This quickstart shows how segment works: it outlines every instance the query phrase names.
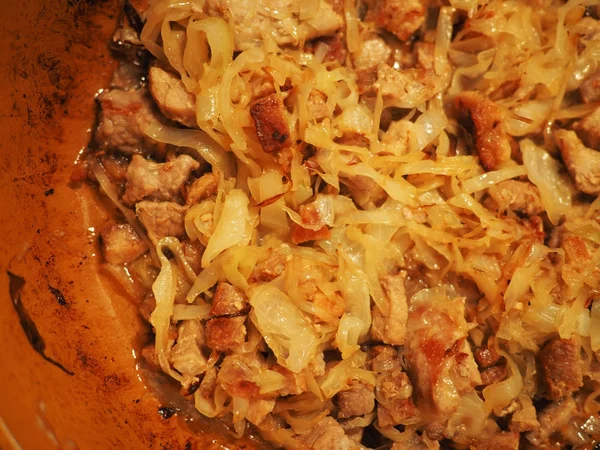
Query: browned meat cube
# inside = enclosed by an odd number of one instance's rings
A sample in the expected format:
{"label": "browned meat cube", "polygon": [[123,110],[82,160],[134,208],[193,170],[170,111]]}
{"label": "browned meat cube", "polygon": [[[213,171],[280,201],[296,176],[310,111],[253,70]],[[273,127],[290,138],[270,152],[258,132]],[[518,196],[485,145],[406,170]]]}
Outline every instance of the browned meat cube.
{"label": "browned meat cube", "polygon": [[526,438],[537,448],[552,448],[555,442],[552,442],[551,436],[558,432],[577,415],[577,407],[576,403],[572,397],[568,396],[560,400],[549,405],[538,414],[539,428],[525,434]]}
{"label": "browned meat cube", "polygon": [[406,272],[402,272],[397,275],[387,275],[381,278],[380,282],[385,294],[383,308],[380,309],[376,304],[372,311],[372,326],[371,333],[374,339],[392,345],[403,345],[406,334],[406,324],[408,316],[408,308],[404,284],[406,276]]}
{"label": "browned meat cube", "polygon": [[277,94],[272,94],[257,100],[250,109],[250,113],[254,122],[258,136],[264,151],[270,153],[277,152],[292,146],[289,127],[285,115],[283,102]]}
{"label": "browned meat cube", "polygon": [[233,315],[248,311],[248,304],[245,295],[229,283],[220,282],[217,287],[213,299],[210,313],[213,317]]}
{"label": "browned meat cube", "polygon": [[582,82],[579,89],[582,98],[585,103],[597,102],[600,101],[600,72],[596,72]]}
{"label": "browned meat cube", "polygon": [[456,104],[459,114],[459,121],[474,137],[475,148],[479,157],[481,166],[487,171],[497,170],[510,159],[511,155],[512,138],[506,132],[501,111],[495,103],[474,92],[463,92],[456,97]]}
{"label": "browned meat cube", "polygon": [[562,158],[576,187],[583,192],[589,194],[594,195],[600,193],[600,152],[584,146],[574,131],[560,129],[555,132],[555,138],[561,153]]}
{"label": "browned meat cube", "polygon": [[374,407],[374,387],[369,384],[354,381],[350,383],[348,388],[342,391],[337,394],[338,412],[338,418],[347,418],[355,416],[361,416],[370,413]]}
{"label": "browned meat cube", "polygon": [[394,34],[401,40],[406,41],[419,29],[424,22],[428,3],[423,0],[377,0],[371,2],[366,19],[374,21],[377,26],[384,28]]}
{"label": "browned meat cube", "polygon": [[598,108],[593,112],[586,116],[581,120],[573,125],[573,129],[578,133],[584,145],[596,150],[600,150],[600,108]]}
{"label": "browned meat cube", "polygon": [[540,214],[544,211],[538,188],[530,182],[514,180],[506,180],[490,187],[488,190],[489,196],[493,199],[498,210],[502,211],[506,211],[510,210],[520,212],[532,216]]}
{"label": "browned meat cube", "polygon": [[245,324],[246,316],[240,316],[238,317],[213,318],[206,322],[206,329],[207,345],[214,350],[224,352],[234,349],[245,342],[246,330]]}
{"label": "browned meat cube", "polygon": [[378,401],[377,409],[378,425],[384,427],[396,425],[409,418],[413,417],[417,412],[415,405],[412,398],[413,388],[407,374],[400,369],[386,373],[378,378],[376,389],[376,397]]}
{"label": "browned meat cube", "polygon": [[148,232],[148,236],[155,245],[164,237],[171,236],[181,238],[185,236],[185,232],[184,221],[187,208],[172,202],[159,202],[143,201],[136,204],[136,213],[140,221],[144,226]]}
{"label": "browned meat cube", "polygon": [[285,269],[286,265],[286,256],[274,249],[269,249],[267,257],[265,259],[258,261],[252,273],[251,280],[267,282],[271,281],[281,275]]}
{"label": "browned meat cube", "polygon": [[218,189],[218,176],[211,172],[212,173],[207,173],[196,179],[186,191],[186,205],[192,205],[198,203],[216,194]]}
{"label": "browned meat cube", "polygon": [[554,339],[546,344],[539,355],[539,359],[542,369],[542,375],[548,389],[548,397],[553,400],[557,400],[579,389],[583,384],[583,379],[579,353],[580,349],[575,339]]}
{"label": "browned meat cube", "polygon": [[401,368],[400,358],[398,352],[394,347],[386,345],[380,345],[372,348],[371,351],[371,366],[373,371],[378,373],[391,372]]}
{"label": "browned meat cube", "polygon": [[148,249],[147,245],[142,240],[132,227],[128,224],[119,224],[111,226],[107,229],[102,231],[101,236],[102,248],[105,260],[111,264],[124,264],[133,261],[145,253]]}
{"label": "browned meat cube", "polygon": [[196,119],[195,97],[192,93],[188,92],[183,82],[179,76],[173,73],[164,70],[158,67],[150,67],[148,75],[150,91],[156,103],[163,114],[170,119],[178,122],[187,127],[194,128],[198,127]]}
{"label": "browned meat cube", "polygon": [[157,163],[147,160],[139,155],[134,155],[130,164],[127,169],[127,180],[126,191],[123,197],[123,201],[128,204],[132,205],[141,200],[146,199],[152,199],[160,201],[173,201],[188,178],[191,172],[199,168],[200,164],[194,159],[187,155],[181,155],[169,162],[163,163]]}

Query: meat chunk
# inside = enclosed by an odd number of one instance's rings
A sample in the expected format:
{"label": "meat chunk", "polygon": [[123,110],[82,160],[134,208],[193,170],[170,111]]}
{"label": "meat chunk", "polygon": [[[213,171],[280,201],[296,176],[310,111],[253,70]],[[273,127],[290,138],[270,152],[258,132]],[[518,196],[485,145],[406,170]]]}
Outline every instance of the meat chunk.
{"label": "meat chunk", "polygon": [[414,51],[416,54],[416,58],[418,66],[424,69],[429,70],[434,70],[434,52],[435,46],[433,43],[425,42],[417,42],[414,47]]}
{"label": "meat chunk", "polygon": [[532,216],[538,215],[545,211],[540,196],[538,188],[530,182],[514,180],[506,180],[492,186],[488,189],[488,193],[495,203],[495,205],[499,211],[515,211]]}
{"label": "meat chunk", "polygon": [[148,247],[131,226],[127,224],[120,224],[112,226],[107,229],[102,231],[101,236],[102,248],[105,260],[110,264],[124,264],[132,261],[143,255],[148,249]]}
{"label": "meat chunk", "polygon": [[542,375],[548,389],[548,397],[553,400],[557,400],[579,389],[583,384],[583,379],[579,351],[579,346],[575,339],[554,339],[546,344],[539,355],[539,359],[542,369]]}
{"label": "meat chunk", "polygon": [[156,113],[150,97],[146,89],[134,90],[122,90],[114,89],[100,94],[97,98],[100,107],[99,122],[95,132],[95,142],[101,149],[112,150],[118,150],[126,154],[139,153],[148,153],[155,148],[156,143],[144,134],[145,127],[159,125],[163,122]]}
{"label": "meat chunk", "polygon": [[281,275],[285,269],[287,260],[285,255],[274,249],[269,249],[266,258],[258,261],[252,273],[251,280],[255,282],[268,282],[273,280]]}
{"label": "meat chunk", "polygon": [[351,196],[360,207],[366,210],[373,209],[382,205],[388,196],[384,189],[371,178],[361,175],[345,175],[339,178],[341,182],[348,187]]}
{"label": "meat chunk", "polygon": [[367,14],[366,19],[374,22],[378,26],[383,28],[392,33],[402,41],[408,40],[424,23],[427,6],[426,0],[379,0],[372,1]]}
{"label": "meat chunk", "polygon": [[482,383],[473,354],[466,339],[468,328],[465,318],[465,302],[463,298],[448,299],[441,291],[426,299],[413,299],[409,309],[406,341],[404,349],[410,375],[415,385],[419,407],[438,417],[445,417],[455,411],[458,406],[460,397]]}
{"label": "meat chunk", "polygon": [[241,316],[237,317],[233,317],[215,318],[207,321],[206,326],[207,346],[215,350],[224,352],[232,350],[244,343],[246,335],[246,329],[245,324],[246,316]]}
{"label": "meat chunk", "polygon": [[505,363],[501,365],[493,366],[482,370],[480,375],[482,381],[482,385],[489,385],[497,383],[505,379],[507,375],[507,368]]}
{"label": "meat chunk", "polygon": [[224,316],[228,316],[242,313],[247,311],[249,306],[245,295],[229,283],[221,282],[217,287],[214,295],[210,312],[211,316],[215,317]]}
{"label": "meat chunk", "polygon": [[313,89],[310,93],[308,98],[307,107],[308,119],[313,121],[318,122],[329,116],[329,111],[327,107],[325,95],[320,92]]}
{"label": "meat chunk", "polygon": [[[328,48],[323,58],[323,63],[333,62],[337,62],[341,65],[345,64],[348,51],[346,45],[345,33],[341,32],[338,32],[331,36],[327,36],[316,39],[306,45],[304,50],[309,51],[314,53],[321,45],[325,45]],[[341,14],[343,14],[343,6],[342,10]]]}
{"label": "meat chunk", "polygon": [[600,101],[600,72],[596,72],[582,82],[579,88],[580,93],[582,100],[586,103],[596,102]]}
{"label": "meat chunk", "polygon": [[500,361],[501,357],[497,352],[494,347],[489,345],[477,348],[474,352],[474,357],[478,365],[483,368],[487,368],[496,365]]}
{"label": "meat chunk", "polygon": [[401,368],[400,358],[399,357],[398,352],[394,347],[386,345],[380,345],[372,348],[371,353],[371,367],[373,371],[377,373],[392,372]]}
{"label": "meat chunk", "polygon": [[495,103],[474,92],[460,93],[456,98],[456,104],[459,114],[459,121],[473,137],[476,151],[479,157],[481,166],[487,171],[497,170],[510,159],[511,155],[512,138],[507,134],[500,109]]}
{"label": "meat chunk", "polygon": [[[314,203],[299,206],[299,213],[302,219],[302,221],[309,229],[293,222],[291,229],[291,239],[294,244],[300,244],[306,242],[315,240],[328,239],[330,236],[329,226],[325,225],[324,220],[320,215],[318,210]],[[319,227],[315,231],[314,227]]]}
{"label": "meat chunk", "polygon": [[151,199],[161,201],[173,201],[192,171],[197,169],[201,166],[196,160],[187,155],[180,155],[174,160],[164,163],[157,163],[147,160],[139,155],[134,155],[130,164],[127,170],[127,181],[125,193],[122,198],[124,202],[131,205],[143,199]]}
{"label": "meat chunk", "polygon": [[148,72],[149,88],[152,95],[156,103],[163,114],[170,119],[178,122],[187,127],[193,128],[198,126],[196,119],[195,97],[192,93],[188,92],[183,82],[179,76],[173,73],[164,70],[158,67],[151,67]]}
{"label": "meat chunk", "polygon": [[385,106],[392,106],[402,108],[412,108],[421,104],[430,99],[442,90],[443,84],[441,79],[431,71],[418,68],[401,70],[397,70],[386,64],[382,64],[377,67],[375,81],[369,86],[368,78],[364,80],[359,79],[359,92],[364,93],[374,93],[378,92],[382,95]]}
{"label": "meat chunk", "polygon": [[576,187],[581,191],[588,194],[595,195],[600,193],[600,152],[591,149],[583,145],[574,131],[566,130],[556,130],[555,136],[562,158]]}
{"label": "meat chunk", "polygon": [[334,418],[327,416],[321,420],[318,424],[305,433],[301,435],[297,438],[300,443],[312,450],[349,450],[357,448],[357,444],[346,435],[342,427]]}
{"label": "meat chunk", "polygon": [[566,397],[556,402],[551,404],[538,414],[539,429],[526,433],[526,437],[535,447],[542,447],[549,439],[553,435],[560,432],[573,418],[576,414],[577,407],[575,402],[572,397]]}
{"label": "meat chunk", "polygon": [[136,204],[136,213],[140,221],[144,226],[148,232],[148,236],[155,245],[163,238],[169,236],[180,238],[185,236],[185,232],[184,221],[187,208],[172,202],[159,202],[143,201]]}
{"label": "meat chunk", "polygon": [[378,377],[376,386],[377,410],[378,426],[384,427],[397,425],[403,421],[416,415],[417,411],[412,398],[413,391],[413,387],[407,374],[400,369],[397,369],[391,372],[386,372]]}
{"label": "meat chunk", "polygon": [[194,181],[189,188],[185,191],[186,203],[188,205],[196,204],[216,194],[218,190],[218,176],[211,172],[203,175]]}
{"label": "meat chunk", "polygon": [[478,439],[470,448],[478,450],[519,450],[519,445],[520,437],[519,433],[513,432],[499,432],[501,433],[496,433],[488,437],[482,439]]}
{"label": "meat chunk", "polygon": [[[301,3],[297,0],[271,0],[264,3],[258,3],[252,0],[208,0],[205,4],[206,12],[210,15],[223,17],[232,21],[234,30],[234,44],[236,50],[245,50],[254,46],[258,46],[265,38],[271,38],[279,45],[298,45],[315,38],[332,34],[344,25],[343,17],[334,11],[331,5],[324,1],[318,3],[318,8],[309,20],[301,20],[297,13]],[[287,16],[283,19],[264,13],[265,6],[272,11],[279,11]]]}
{"label": "meat chunk", "polygon": [[584,145],[596,150],[600,150],[600,108],[598,108],[593,112],[586,116],[581,120],[573,125],[573,129],[578,133]]}
{"label": "meat chunk", "polygon": [[207,363],[207,359],[202,353],[200,347],[205,344],[204,330],[200,321],[189,320],[181,322],[178,328],[178,336],[177,341],[171,351],[170,361],[174,368],[178,371],[185,377],[193,378],[205,370]]}
{"label": "meat chunk", "polygon": [[374,388],[372,385],[356,381],[352,381],[347,389],[342,391],[337,394],[338,412],[338,418],[347,418],[355,416],[361,416],[370,413],[374,408],[375,403]]}
{"label": "meat chunk", "polygon": [[362,43],[359,52],[353,55],[353,59],[354,67],[359,70],[363,69],[367,69],[378,66],[378,65],[387,63],[392,53],[392,49],[387,44],[383,38],[375,34],[373,37],[365,39]]}
{"label": "meat chunk", "polygon": [[531,398],[523,394],[519,398],[518,405],[519,403],[519,409],[513,413],[509,426],[510,431],[517,432],[522,432],[536,430],[540,425],[537,419],[535,406],[534,408]]}
{"label": "meat chunk", "polygon": [[402,272],[397,275],[388,275],[381,278],[380,282],[384,292],[384,305],[374,305],[372,312],[372,327],[371,332],[373,339],[392,345],[403,345],[405,340],[406,332],[406,324],[408,316],[408,308],[404,284],[406,277],[406,272]]}
{"label": "meat chunk", "polygon": [[277,94],[272,94],[258,100],[250,109],[250,113],[254,122],[258,136],[264,151],[269,153],[281,151],[291,146],[290,130],[285,115],[283,102]]}

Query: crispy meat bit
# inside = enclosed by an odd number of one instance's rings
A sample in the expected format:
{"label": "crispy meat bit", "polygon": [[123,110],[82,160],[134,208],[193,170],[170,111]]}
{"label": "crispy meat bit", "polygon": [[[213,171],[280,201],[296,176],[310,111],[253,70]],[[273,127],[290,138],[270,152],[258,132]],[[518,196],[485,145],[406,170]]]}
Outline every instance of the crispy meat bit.
{"label": "crispy meat bit", "polygon": [[128,224],[118,224],[110,227],[102,231],[101,238],[102,248],[106,262],[119,265],[133,261],[143,255],[149,249],[132,227]]}
{"label": "crispy meat bit", "polygon": [[312,41],[305,46],[305,51],[316,52],[320,45],[327,45],[327,51],[323,59],[324,63],[333,62],[337,62],[341,65],[345,64],[348,51],[346,45],[346,41],[344,33],[338,32],[331,36],[326,36]]}
{"label": "crispy meat bit", "polygon": [[413,69],[397,70],[386,64],[380,64],[377,69],[377,76],[375,81],[372,86],[373,92],[380,92],[386,106],[393,106],[401,108],[413,108],[432,98],[443,88],[442,80],[433,72],[428,70],[417,68]]}
{"label": "crispy meat bit", "polygon": [[505,379],[507,375],[507,368],[505,364],[503,365],[499,365],[490,367],[485,369],[481,371],[481,375],[482,385],[488,385],[496,383],[501,381]]}
{"label": "crispy meat bit", "polygon": [[479,367],[483,368],[487,368],[497,364],[500,361],[501,357],[496,351],[493,346],[488,346],[484,347],[478,347],[474,352],[474,357]]}
{"label": "crispy meat bit", "polygon": [[539,428],[525,434],[526,438],[535,446],[544,448],[553,448],[549,441],[550,437],[555,433],[560,431],[576,414],[577,406],[572,397],[569,396],[551,404],[538,414]]}
{"label": "crispy meat bit", "polygon": [[291,238],[294,245],[316,240],[327,239],[330,237],[330,231],[328,226],[323,223],[323,218],[320,217],[319,213],[314,204],[310,203],[299,206],[299,215],[301,216],[303,224],[310,226],[322,225],[319,229],[315,230],[303,227],[295,223],[292,224],[291,229]]}
{"label": "crispy meat bit", "polygon": [[126,191],[123,197],[123,201],[128,204],[132,205],[141,200],[146,199],[152,199],[162,201],[171,201],[175,199],[181,188],[188,178],[191,172],[199,168],[200,164],[194,159],[187,155],[181,155],[169,162],[163,163],[157,163],[147,160],[139,155],[134,155],[130,164],[127,170],[127,180]]}
{"label": "crispy meat bit", "polygon": [[357,448],[356,443],[346,435],[342,427],[334,418],[327,416],[321,420],[318,424],[305,433],[302,434],[297,438],[303,445],[312,450],[349,450]]}
{"label": "crispy meat bit", "polygon": [[214,350],[224,352],[232,350],[244,343],[246,335],[246,329],[245,324],[246,316],[233,317],[214,318],[206,322],[206,327],[207,345]]}
{"label": "crispy meat bit", "polygon": [[313,89],[309,94],[307,106],[308,119],[313,121],[318,122],[326,118],[330,115],[327,107],[325,95],[318,91]]}
{"label": "crispy meat bit", "polygon": [[361,416],[370,413],[374,408],[374,388],[372,385],[356,381],[350,383],[348,388],[342,391],[337,394],[338,412],[338,418],[347,418],[355,416]]}
{"label": "crispy meat bit", "polygon": [[185,193],[187,205],[191,205],[196,204],[216,194],[218,190],[218,176],[211,172],[203,175],[192,183]]}
{"label": "crispy meat bit", "polygon": [[600,150],[600,108],[598,108],[593,112],[586,116],[581,120],[573,125],[573,129],[578,133],[584,145],[596,150]]}
{"label": "crispy meat bit", "polygon": [[397,369],[391,372],[387,372],[379,376],[377,380],[376,391],[376,397],[378,401],[377,408],[378,425],[381,427],[394,426],[409,418],[413,417],[418,413],[412,398],[413,388],[407,374],[400,369]]}
{"label": "crispy meat bit", "polygon": [[194,377],[203,372],[206,367],[207,361],[206,357],[202,353],[200,348],[205,342],[204,330],[200,321],[186,320],[181,323],[178,328],[178,336],[177,341],[171,351],[170,361],[174,368],[178,371],[185,377]]}
{"label": "crispy meat bit", "polygon": [[372,1],[367,14],[366,19],[374,22],[378,26],[384,28],[392,33],[402,41],[408,40],[424,23],[427,6],[426,0],[378,0]]}
{"label": "crispy meat bit", "polygon": [[539,355],[539,359],[542,369],[542,375],[548,389],[548,397],[553,400],[557,400],[579,389],[583,384],[583,379],[579,353],[579,346],[575,339],[554,339],[545,345]]}
{"label": "crispy meat bit", "polygon": [[585,103],[600,102],[600,71],[593,74],[582,82],[579,89],[582,99]]}
{"label": "crispy meat bit", "polygon": [[574,131],[566,130],[556,130],[555,136],[562,158],[576,187],[581,191],[588,194],[595,195],[600,193],[600,152],[596,151],[585,146],[583,144]]}
{"label": "crispy meat bit", "polygon": [[371,348],[371,366],[373,371],[378,373],[391,372],[401,368],[400,358],[399,357],[398,352],[394,347],[386,345],[379,345]]}
{"label": "crispy meat bit", "polygon": [[259,99],[250,109],[250,113],[254,122],[258,136],[264,151],[270,153],[277,152],[290,147],[292,143],[290,136],[290,132],[285,115],[283,102],[277,94],[273,94]]}
{"label": "crispy meat bit", "polygon": [[171,236],[181,238],[185,236],[185,232],[184,221],[187,208],[172,202],[159,202],[143,201],[136,204],[136,213],[140,221],[144,226],[148,232],[148,236],[155,245],[164,237]]}
{"label": "crispy meat bit", "polygon": [[345,175],[339,180],[348,187],[351,196],[360,207],[366,210],[381,206],[388,196],[384,189],[373,180],[368,177],[360,175]]}
{"label": "crispy meat bit", "polygon": [[435,46],[433,43],[425,42],[417,42],[414,49],[418,66],[424,69],[429,70],[434,70],[434,52]]}
{"label": "crispy meat bit", "polygon": [[538,188],[528,181],[506,180],[490,187],[488,192],[496,207],[500,211],[516,211],[532,216],[538,215],[544,212],[544,208],[542,204]]}
{"label": "crispy meat bit", "polygon": [[455,411],[458,406],[461,396],[472,390],[476,386],[481,384],[481,378],[471,350],[466,339],[465,301],[461,298],[449,299],[444,298],[428,302],[420,302],[412,305],[409,311],[406,340],[404,349],[410,375],[415,383],[418,403],[422,408],[428,409],[439,417],[444,417]]}
{"label": "crispy meat bit", "polygon": [[[234,42],[236,50],[245,50],[254,46],[258,46],[266,38],[271,38],[279,45],[297,45],[318,37],[332,34],[344,25],[343,17],[336,12],[328,2],[318,2],[318,8],[308,20],[300,20],[297,14],[291,14],[284,20],[264,13],[264,6],[252,0],[208,0],[205,4],[205,11],[212,16],[220,16],[232,22],[234,30]],[[296,0],[271,0],[268,7],[274,11],[288,12],[296,11],[298,7]]]}
{"label": "crispy meat bit", "polygon": [[384,292],[384,303],[380,308],[378,304],[374,306],[372,312],[372,327],[371,332],[373,339],[392,345],[403,345],[406,334],[406,324],[408,316],[408,308],[404,284],[406,277],[406,272],[402,272],[397,275],[388,275],[381,278],[380,282]]}
{"label": "crispy meat bit", "polygon": [[217,287],[214,295],[210,312],[211,316],[215,317],[239,314],[247,311],[249,306],[245,295],[229,283],[220,282]]}
{"label": "crispy meat bit", "polygon": [[459,121],[474,138],[475,148],[479,157],[481,166],[487,171],[492,171],[499,168],[511,158],[512,138],[506,132],[501,111],[495,103],[474,92],[463,92],[456,97],[456,104],[459,114]]}
{"label": "crispy meat bit", "polygon": [[360,48],[359,52],[354,55],[353,56],[354,67],[359,70],[372,68],[377,66],[380,64],[386,64],[390,58],[392,53],[392,49],[383,38],[377,35],[372,35],[374,36],[364,40]]}
{"label": "crispy meat bit", "polygon": [[146,89],[134,90],[122,90],[114,89],[100,94],[97,99],[100,106],[99,122],[95,132],[95,142],[101,149],[110,150],[118,150],[125,154],[140,153],[146,153],[153,150],[156,144],[144,134],[143,128],[152,125],[160,125],[163,121],[156,113],[150,97]]}
{"label": "crispy meat bit", "polygon": [[196,102],[195,96],[187,91],[183,82],[179,76],[173,73],[164,70],[158,67],[151,67],[148,74],[149,80],[149,89],[156,103],[163,114],[170,119],[178,122],[187,127],[197,127],[195,102]]}
{"label": "crispy meat bit", "polygon": [[252,274],[251,279],[256,282],[256,281],[269,282],[281,275],[285,269],[286,263],[286,257],[280,252],[274,249],[269,249],[266,258],[257,262]]}

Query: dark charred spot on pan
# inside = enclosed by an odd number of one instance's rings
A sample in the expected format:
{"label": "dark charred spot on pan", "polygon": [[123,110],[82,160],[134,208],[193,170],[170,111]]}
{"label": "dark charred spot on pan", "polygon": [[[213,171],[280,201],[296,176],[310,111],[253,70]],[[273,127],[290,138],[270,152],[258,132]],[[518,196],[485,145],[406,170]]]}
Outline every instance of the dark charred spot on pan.
{"label": "dark charred spot on pan", "polygon": [[176,412],[176,410],[172,408],[163,406],[158,407],[158,414],[163,418],[161,419],[166,420],[172,417]]}
{"label": "dark charred spot on pan", "polygon": [[7,272],[9,279],[9,293],[14,308],[19,318],[20,325],[29,343],[36,352],[41,355],[43,359],[59,368],[68,375],[73,376],[74,372],[68,370],[63,365],[49,357],[45,353],[46,344],[33,320],[22,302],[21,296],[25,283],[25,279],[8,271]]}
{"label": "dark charred spot on pan", "polygon": [[56,299],[59,305],[64,307],[68,307],[68,303],[60,290],[48,284],[48,288],[51,293]]}
{"label": "dark charred spot on pan", "polygon": [[55,191],[53,188],[51,188],[47,190],[44,193],[45,197],[53,195]]}

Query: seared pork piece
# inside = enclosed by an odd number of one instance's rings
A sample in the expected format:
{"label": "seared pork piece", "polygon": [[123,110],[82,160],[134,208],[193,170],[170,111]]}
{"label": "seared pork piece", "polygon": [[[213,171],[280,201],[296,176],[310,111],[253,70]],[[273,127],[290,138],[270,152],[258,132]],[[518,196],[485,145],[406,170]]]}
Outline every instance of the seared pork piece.
{"label": "seared pork piece", "polygon": [[277,152],[290,147],[292,145],[289,127],[287,122],[283,103],[277,94],[272,94],[257,100],[250,109],[250,113],[254,122],[258,136],[264,151],[268,153]]}
{"label": "seared pork piece", "polygon": [[101,232],[101,238],[102,248],[105,260],[111,264],[124,264],[132,261],[143,255],[148,249],[147,245],[142,240],[132,227],[128,224],[118,224],[110,227]]}
{"label": "seared pork piece", "polygon": [[576,187],[581,191],[588,194],[595,195],[600,193],[600,152],[596,151],[585,146],[583,144],[574,131],[566,130],[557,130],[554,135],[562,156],[562,158]]}
{"label": "seared pork piece", "polygon": [[185,232],[184,221],[187,208],[172,202],[162,202],[142,201],[136,204],[136,213],[140,221],[146,229],[150,240],[156,245],[162,238],[170,236],[181,238],[185,236]]}
{"label": "seared pork piece", "polygon": [[489,385],[497,383],[505,379],[508,373],[507,369],[506,364],[502,364],[486,368],[482,370],[480,374],[482,382],[482,385]]}
{"label": "seared pork piece", "polygon": [[352,381],[345,390],[342,391],[337,394],[338,412],[338,418],[347,418],[355,416],[361,416],[369,413],[373,411],[375,404],[374,388],[372,385],[357,381]]}
{"label": "seared pork piece", "polygon": [[396,369],[390,372],[386,372],[378,376],[376,387],[377,411],[377,418],[379,427],[384,427],[397,425],[405,420],[416,416],[418,412],[412,398],[413,388],[410,380],[407,374],[400,369]]}
{"label": "seared pork piece", "polygon": [[541,200],[538,188],[530,182],[514,180],[506,180],[492,186],[488,189],[488,193],[495,203],[495,205],[499,211],[516,211],[531,216],[541,214],[544,210]]}
{"label": "seared pork piece", "polygon": [[366,20],[372,21],[378,26],[383,28],[392,33],[402,41],[406,41],[424,24],[427,7],[427,2],[424,0],[371,0],[367,14]]}
{"label": "seared pork piece", "polygon": [[593,112],[586,116],[581,120],[573,125],[573,129],[577,132],[584,145],[596,150],[600,150],[600,108],[598,108]]}
{"label": "seared pork piece", "polygon": [[542,376],[548,389],[548,397],[553,400],[557,400],[579,389],[583,384],[583,379],[580,358],[580,347],[575,339],[554,339],[546,344],[539,355],[539,359],[542,369]]}
{"label": "seared pork piece", "polygon": [[564,427],[577,415],[577,406],[572,397],[568,396],[558,401],[551,404],[538,414],[539,428],[533,431],[526,433],[526,437],[535,447],[552,448],[549,441],[552,435],[559,434]]}
{"label": "seared pork piece", "polygon": [[371,332],[373,339],[392,345],[403,345],[406,335],[406,324],[408,316],[408,308],[404,285],[406,277],[406,272],[402,272],[397,275],[388,275],[381,278],[380,282],[385,294],[384,303],[380,309],[378,305],[373,305],[372,316],[372,327]]}
{"label": "seared pork piece", "polygon": [[[234,44],[236,50],[243,50],[260,45],[265,38],[271,38],[279,45],[297,45],[318,37],[332,34],[344,25],[344,21],[341,15],[335,12],[330,4],[324,1],[318,3],[318,8],[309,20],[300,20],[298,13],[301,7],[301,0],[270,0],[264,3],[259,3],[252,0],[208,0],[205,4],[205,11],[212,16],[219,16],[231,21],[234,29]],[[265,8],[287,16],[285,20],[265,13]]]}
{"label": "seared pork piece", "polygon": [[375,35],[372,37],[368,38],[363,41],[359,51],[353,57],[354,67],[359,70],[363,69],[367,69],[378,66],[380,64],[386,64],[391,56],[392,52],[391,48],[382,37]]}
{"label": "seared pork piece", "polygon": [[300,443],[312,450],[347,450],[362,449],[363,447],[357,444],[346,435],[341,425],[329,415],[321,420],[318,424],[307,432],[301,435],[297,438]]}
{"label": "seared pork piece", "polygon": [[132,205],[141,200],[146,199],[151,199],[161,201],[170,201],[174,200],[192,171],[197,169],[201,166],[196,160],[187,155],[181,155],[169,162],[163,163],[157,163],[147,160],[139,155],[134,155],[130,164],[127,170],[127,181],[125,193],[122,198],[125,203]]}
{"label": "seared pork piece", "polygon": [[466,339],[468,327],[465,317],[465,302],[463,298],[448,299],[440,296],[434,300],[414,300],[409,309],[406,341],[404,349],[410,375],[414,383],[420,409],[439,417],[446,417],[457,409],[461,397],[482,382],[473,354]]}
{"label": "seared pork piece", "polygon": [[218,176],[211,172],[203,175],[194,181],[189,188],[185,191],[186,203],[188,205],[192,205],[200,202],[216,194],[218,189]]}
{"label": "seared pork piece", "polygon": [[398,70],[386,64],[381,64],[375,68],[367,69],[357,72],[359,93],[372,95],[378,92],[382,95],[385,106],[392,106],[402,108],[412,108],[417,106],[428,100],[440,92],[443,87],[442,80],[431,71],[419,68]]}
{"label": "seared pork piece", "polygon": [[161,112],[170,119],[180,123],[185,126],[192,128],[197,127],[195,101],[195,97],[192,93],[188,92],[183,82],[179,76],[173,73],[164,70],[158,67],[151,67],[148,74],[149,86],[150,91]]}
{"label": "seared pork piece", "polygon": [[379,345],[371,348],[371,370],[377,373],[390,372],[401,368],[401,364],[398,350],[391,346],[387,345]]}
{"label": "seared pork piece", "polygon": [[301,205],[298,211],[302,219],[303,224],[313,226],[322,225],[319,229],[315,230],[303,227],[295,223],[291,224],[291,239],[294,244],[299,244],[315,240],[328,239],[330,236],[330,231],[328,226],[323,223],[323,219],[313,203],[308,203],[310,204]]}
{"label": "seared pork piece", "polygon": [[[325,45],[328,48],[323,58],[324,63],[338,62],[341,66],[345,64],[348,51],[346,45],[346,40],[344,32],[336,32],[334,35],[321,37],[307,43],[304,48],[304,51],[308,51],[314,53],[321,45]],[[338,13],[343,15],[343,10]]]}
{"label": "seared pork piece", "polygon": [[201,346],[205,345],[205,339],[203,325],[198,321],[187,320],[181,322],[178,328],[178,337],[176,343],[171,350],[170,361],[174,368],[184,376],[192,378],[203,372],[207,364],[207,360],[201,351]]}
{"label": "seared pork piece", "polygon": [[360,175],[344,175],[340,177],[340,181],[348,187],[351,196],[358,206],[366,210],[375,208],[382,205],[388,196],[384,189],[373,180],[368,177]]}
{"label": "seared pork piece", "polygon": [[227,316],[233,315],[248,311],[249,306],[245,295],[229,283],[220,282],[217,287],[212,302],[210,313],[212,317]]}
{"label": "seared pork piece", "polygon": [[286,256],[274,249],[269,249],[267,257],[265,259],[258,261],[252,273],[251,280],[254,282],[258,281],[269,282],[281,275],[285,269],[286,265]]}
{"label": "seared pork piece", "polygon": [[308,118],[313,121],[318,122],[329,116],[329,111],[326,104],[326,100],[325,95],[320,92],[316,90],[312,90],[309,95],[308,99],[307,108]]}
{"label": "seared pork piece", "polygon": [[206,329],[207,345],[214,350],[223,352],[233,350],[245,342],[246,332],[245,321],[247,316],[240,316],[238,317],[227,317],[210,319],[206,324]]}
{"label": "seared pork piece", "polygon": [[478,450],[518,450],[519,448],[520,437],[519,433],[513,432],[499,432],[485,438],[478,439],[472,444],[470,448]]}
{"label": "seared pork piece", "polygon": [[414,51],[416,54],[416,58],[418,66],[424,69],[429,70],[434,70],[434,52],[435,46],[433,43],[423,42],[417,42],[414,47]]}
{"label": "seared pork piece", "polygon": [[600,71],[593,74],[583,81],[580,86],[579,89],[582,99],[585,103],[598,102],[600,101]]}
{"label": "seared pork piece", "polygon": [[121,90],[115,89],[101,93],[97,98],[100,106],[99,122],[95,134],[95,141],[101,149],[110,150],[117,150],[125,154],[140,153],[150,153],[155,147],[156,143],[144,134],[144,128],[153,125],[159,125],[163,122],[154,109],[153,102],[146,89],[134,90]]}
{"label": "seared pork piece", "polygon": [[455,100],[459,115],[459,121],[474,138],[475,149],[480,160],[481,166],[487,171],[497,170],[510,159],[511,155],[512,138],[506,132],[500,108],[493,102],[475,92],[465,92],[458,95]]}

